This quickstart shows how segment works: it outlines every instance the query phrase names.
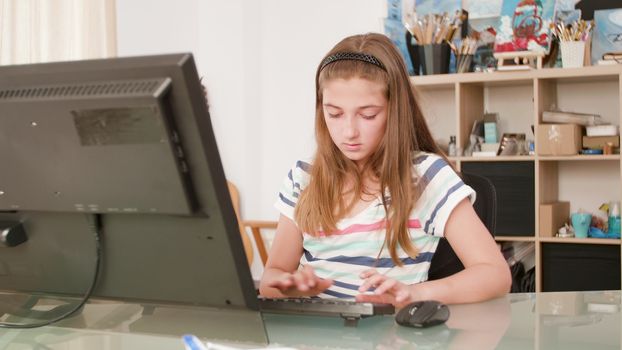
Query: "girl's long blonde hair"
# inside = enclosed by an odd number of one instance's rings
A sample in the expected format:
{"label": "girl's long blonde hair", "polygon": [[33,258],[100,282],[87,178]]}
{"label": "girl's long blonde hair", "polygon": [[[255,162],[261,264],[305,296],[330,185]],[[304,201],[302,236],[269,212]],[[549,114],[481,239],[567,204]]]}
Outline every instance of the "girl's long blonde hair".
{"label": "girl's long blonde hair", "polygon": [[[412,174],[414,154],[421,151],[443,155],[431,136],[418,104],[402,57],[393,43],[384,35],[372,33],[348,37],[337,44],[324,58],[343,51],[373,55],[383,64],[386,70],[370,63],[354,60],[339,60],[317,69],[316,78],[316,106],[315,129],[317,148],[310,171],[311,179],[309,184],[301,194],[295,210],[295,218],[301,230],[315,236],[321,230],[328,234],[336,230],[336,223],[350,211],[364,192],[363,176],[372,176],[378,179],[381,191],[388,190],[391,200],[382,195],[382,200],[386,213],[386,234],[384,244],[389,250],[392,260],[399,266],[403,265],[397,254],[398,245],[412,258],[419,253],[411,241],[408,229],[408,222],[411,210],[419,197],[422,181],[418,181],[418,174]],[[334,79],[350,79],[355,77],[382,83],[386,87],[385,92],[387,100],[387,122],[384,136],[377,150],[371,154],[364,167],[360,170],[353,161],[344,156],[331,139],[324,117],[323,108],[323,88],[327,81]],[[349,203],[344,202],[344,185],[348,176],[354,179],[354,195]]]}

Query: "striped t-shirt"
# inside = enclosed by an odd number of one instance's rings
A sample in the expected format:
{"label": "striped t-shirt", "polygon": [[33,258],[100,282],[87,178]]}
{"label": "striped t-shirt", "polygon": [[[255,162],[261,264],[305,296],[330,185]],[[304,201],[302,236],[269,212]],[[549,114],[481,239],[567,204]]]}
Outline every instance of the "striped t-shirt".
{"label": "striped t-shirt", "polygon": [[[388,249],[384,248],[382,253],[378,255],[385,238],[386,214],[380,197],[372,200],[367,208],[352,217],[344,218],[337,223],[337,231],[327,235],[312,236],[303,232],[303,254],[300,261],[301,265],[311,265],[319,277],[333,279],[333,285],[322,293],[318,297],[330,297],[351,298],[358,294],[358,289],[363,281],[359,276],[362,271],[374,267],[377,271],[406,284],[412,284],[426,281],[431,260],[440,239],[444,234],[445,225],[450,214],[457,204],[467,196],[473,203],[475,199],[475,192],[463,182],[446,161],[437,155],[428,153],[420,153],[413,159],[413,169],[417,175],[422,177],[425,185],[419,199],[411,212],[408,224],[411,240],[420,253],[415,259],[410,257],[398,246],[398,255],[403,263],[402,267],[396,266],[391,259]],[[294,209],[300,194],[308,184],[310,179],[310,163],[298,160],[285,179],[275,206],[284,215],[294,221]]]}

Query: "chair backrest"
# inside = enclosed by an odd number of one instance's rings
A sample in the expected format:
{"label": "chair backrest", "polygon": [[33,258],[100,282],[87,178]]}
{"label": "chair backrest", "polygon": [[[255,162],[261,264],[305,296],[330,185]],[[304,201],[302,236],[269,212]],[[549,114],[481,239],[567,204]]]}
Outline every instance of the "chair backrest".
{"label": "chair backrest", "polygon": [[462,172],[462,178],[464,183],[474,189],[476,193],[476,200],[474,204],[474,208],[479,217],[494,237],[496,227],[497,205],[497,196],[494,184],[487,178],[480,175]]}
{"label": "chair backrest", "polygon": [[236,186],[231,181],[227,181],[229,191],[236,216],[238,222],[240,233],[242,238],[243,244],[249,265],[252,263],[254,253],[253,252],[252,244],[246,232],[245,227],[242,220],[240,214],[240,199],[239,192]]}
{"label": "chair backrest", "polygon": [[[493,236],[496,228],[497,202],[496,190],[492,182],[488,179],[478,175],[466,173],[462,173],[463,182],[473,188],[476,193],[476,200],[474,204],[475,211],[484,224]],[[428,276],[428,280],[434,280],[446,277],[458,272],[465,268],[445,238],[441,238],[436,251],[432,259]]]}

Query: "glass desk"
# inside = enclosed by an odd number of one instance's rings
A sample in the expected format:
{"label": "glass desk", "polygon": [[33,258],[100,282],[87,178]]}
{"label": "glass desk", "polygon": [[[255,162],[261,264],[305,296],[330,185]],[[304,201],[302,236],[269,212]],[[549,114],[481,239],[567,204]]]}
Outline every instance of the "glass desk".
{"label": "glass desk", "polygon": [[[483,303],[450,306],[451,315],[446,324],[425,329],[406,328],[396,324],[392,316],[374,317],[360,320],[357,327],[345,327],[341,318],[263,314],[263,324],[270,343],[302,349],[571,349],[621,349],[620,291],[594,292],[566,292],[527,294],[513,294]],[[189,332],[202,339],[243,348],[259,347],[257,343],[239,340],[253,333],[264,331],[255,327],[253,317],[261,317],[245,310],[226,311],[200,307],[145,304],[105,300],[92,300],[78,313],[70,318],[49,326],[26,330],[14,330],[0,329],[0,349],[184,349],[180,336]],[[37,313],[52,309],[59,304],[59,299],[35,299],[31,296],[8,294],[0,294],[0,320],[7,322],[32,322]]]}

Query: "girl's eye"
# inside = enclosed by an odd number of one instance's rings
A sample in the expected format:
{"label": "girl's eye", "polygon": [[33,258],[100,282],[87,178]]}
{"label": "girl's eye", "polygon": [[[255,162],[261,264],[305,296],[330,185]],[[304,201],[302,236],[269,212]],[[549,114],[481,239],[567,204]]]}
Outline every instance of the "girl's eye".
{"label": "girl's eye", "polygon": [[331,118],[337,118],[341,116],[343,114],[339,113],[336,114],[328,113],[328,116]]}
{"label": "girl's eye", "polygon": [[365,119],[370,120],[375,118],[377,114],[372,115],[368,115],[362,114],[361,116]]}

